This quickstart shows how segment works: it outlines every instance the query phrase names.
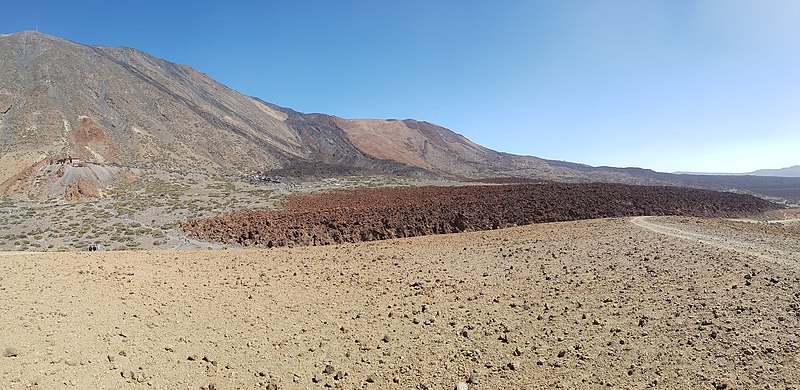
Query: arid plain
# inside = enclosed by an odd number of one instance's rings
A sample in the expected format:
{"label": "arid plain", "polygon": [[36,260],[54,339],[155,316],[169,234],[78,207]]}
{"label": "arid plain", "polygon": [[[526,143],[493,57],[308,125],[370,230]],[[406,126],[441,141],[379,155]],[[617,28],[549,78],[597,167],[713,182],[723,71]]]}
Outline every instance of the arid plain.
{"label": "arid plain", "polygon": [[[317,387],[395,389],[640,388],[799,388],[800,293],[798,289],[800,177],[670,174],[639,168],[600,167],[501,152],[480,145],[445,127],[415,119],[348,119],[322,113],[304,113],[238,92],[197,70],[126,47],[90,46],[31,30],[0,35],[0,389],[301,389]],[[525,122],[526,138],[535,143],[548,130]],[[499,117],[480,110],[488,129],[503,129]],[[635,135],[662,150],[669,145],[651,142],[639,123]],[[749,215],[756,220],[726,220]]]}
{"label": "arid plain", "polygon": [[755,222],[675,217],[636,217],[541,224],[505,229],[318,247],[197,251],[157,251],[74,253],[13,253],[0,256],[0,349],[0,389],[97,388],[282,389],[326,387],[341,388],[453,389],[460,384],[476,389],[517,388],[797,388],[800,384],[800,230],[795,222]]}

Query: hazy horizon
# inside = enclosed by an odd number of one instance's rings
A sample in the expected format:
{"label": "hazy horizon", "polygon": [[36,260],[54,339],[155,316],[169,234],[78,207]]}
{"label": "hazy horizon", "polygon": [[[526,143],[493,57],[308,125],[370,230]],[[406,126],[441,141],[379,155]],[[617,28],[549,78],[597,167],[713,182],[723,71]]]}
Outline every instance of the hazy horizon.
{"label": "hazy horizon", "polygon": [[740,173],[799,165],[800,130],[800,3],[788,1],[620,2],[580,2],[567,5],[547,2],[511,1],[498,5],[475,1],[381,3],[368,1],[216,4],[199,2],[116,4],[93,2],[9,4],[0,21],[4,33],[33,29],[84,44],[132,47],[167,60],[188,65],[243,93],[304,112],[320,112],[348,118],[413,118],[443,125],[491,149],[598,166],[635,166],[665,172],[678,171]]}
{"label": "hazy horizon", "polygon": [[701,174],[724,175],[744,175],[758,173],[762,171],[777,171],[800,167],[800,165],[792,165],[794,166],[780,167],[772,167],[759,169],[754,171],[742,172],[705,172],[683,171],[676,171],[671,173],[682,174]]}

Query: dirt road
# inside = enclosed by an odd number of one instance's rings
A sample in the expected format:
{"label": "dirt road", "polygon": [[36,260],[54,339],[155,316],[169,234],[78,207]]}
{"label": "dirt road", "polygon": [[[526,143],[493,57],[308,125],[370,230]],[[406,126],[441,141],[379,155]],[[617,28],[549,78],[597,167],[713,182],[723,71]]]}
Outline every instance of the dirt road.
{"label": "dirt road", "polygon": [[759,226],[754,226],[752,222],[717,220],[694,220],[672,217],[632,217],[631,222],[635,225],[657,233],[699,242],[719,248],[761,258],[765,260],[796,267],[800,265],[800,235],[789,235],[766,222]]}
{"label": "dirt road", "polygon": [[500,230],[317,247],[224,251],[165,251],[17,254],[0,258],[0,389],[260,389],[354,388],[449,389],[469,380],[469,389],[573,388],[795,388],[800,387],[800,275],[796,262],[774,260],[798,245],[797,238],[774,227],[691,218],[595,220],[534,225]]}

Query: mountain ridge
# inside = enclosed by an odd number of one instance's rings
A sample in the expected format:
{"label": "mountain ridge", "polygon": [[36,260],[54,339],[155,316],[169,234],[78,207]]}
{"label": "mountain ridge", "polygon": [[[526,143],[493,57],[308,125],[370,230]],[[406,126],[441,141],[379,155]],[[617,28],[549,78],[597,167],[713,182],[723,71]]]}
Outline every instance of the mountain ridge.
{"label": "mountain ridge", "polygon": [[[177,64],[128,47],[90,46],[32,31],[1,36],[0,42],[0,192],[45,199],[69,193],[99,194],[122,174],[139,174],[149,170],[235,176],[253,172],[283,172],[294,176],[352,174],[392,174],[416,177],[441,177],[458,180],[512,177],[576,182],[603,181],[637,184],[682,184],[673,177],[626,169],[589,167],[585,165],[498,152],[477,144],[455,132],[429,122],[412,119],[347,119],[321,113],[303,113],[239,93],[187,65]],[[78,166],[57,166],[67,156],[84,162]]]}
{"label": "mountain ridge", "polygon": [[788,167],[759,169],[754,171],[741,173],[711,173],[695,172],[683,171],[673,172],[674,174],[697,175],[733,176],[753,176],[776,177],[800,177],[800,165],[794,165]]}
{"label": "mountain ridge", "polygon": [[800,165],[796,165],[788,167],[773,169],[761,169],[748,173],[757,176],[768,176],[791,177],[800,177]]}

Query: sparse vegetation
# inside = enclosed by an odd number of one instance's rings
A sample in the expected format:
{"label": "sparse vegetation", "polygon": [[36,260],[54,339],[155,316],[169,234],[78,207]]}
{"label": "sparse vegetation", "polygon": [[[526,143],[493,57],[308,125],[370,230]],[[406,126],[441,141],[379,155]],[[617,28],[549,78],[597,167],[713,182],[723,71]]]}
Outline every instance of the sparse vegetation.
{"label": "sparse vegetation", "polygon": [[170,248],[184,244],[179,227],[186,220],[213,216],[248,209],[274,209],[282,207],[282,201],[287,194],[343,188],[359,188],[408,185],[408,181],[397,177],[379,176],[338,177],[303,183],[269,184],[251,183],[238,178],[208,177],[200,178],[174,173],[158,173],[144,175],[121,181],[108,191],[108,196],[95,201],[83,203],[66,203],[62,201],[37,202],[0,196],[0,250],[26,250],[83,251],[91,244],[102,243],[102,250]]}

